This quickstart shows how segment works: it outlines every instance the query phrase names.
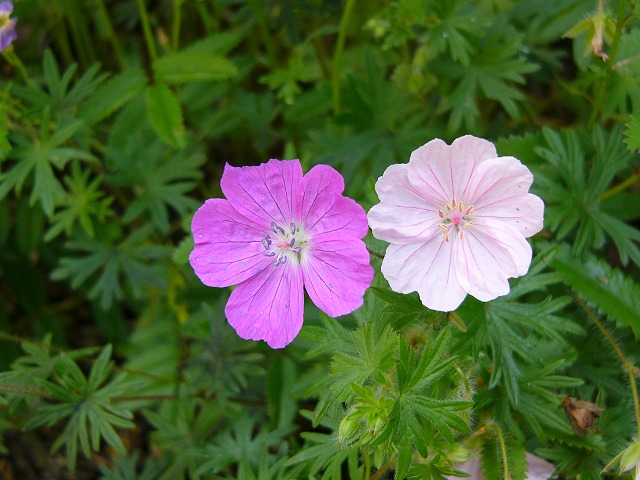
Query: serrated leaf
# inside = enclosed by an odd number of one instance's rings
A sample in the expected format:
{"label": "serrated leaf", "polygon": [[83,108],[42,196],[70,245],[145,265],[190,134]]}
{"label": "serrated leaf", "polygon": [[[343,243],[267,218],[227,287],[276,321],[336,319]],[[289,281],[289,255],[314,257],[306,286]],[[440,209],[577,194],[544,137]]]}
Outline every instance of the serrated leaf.
{"label": "serrated leaf", "polygon": [[237,74],[237,69],[234,64],[223,56],[195,51],[185,51],[166,55],[156,60],[153,65],[156,81],[171,84],[179,84],[200,81],[210,81],[221,80],[233,77]]}
{"label": "serrated leaf", "polygon": [[552,262],[553,265],[567,283],[571,285],[588,302],[617,322],[632,329],[637,339],[640,337],[640,287],[631,278],[627,278],[622,272],[609,266],[606,262],[597,260],[591,256],[585,261],[576,261],[565,245],[558,253]]}
{"label": "serrated leaf", "polygon": [[177,148],[184,148],[186,144],[185,130],[181,108],[178,99],[169,88],[167,85],[160,83],[153,86],[147,86],[145,94],[146,98],[147,110],[152,124],[156,132],[160,138],[170,145]]}
{"label": "serrated leaf", "polygon": [[624,141],[630,151],[634,152],[640,150],[640,113],[636,113],[626,125],[625,134],[625,139]]}
{"label": "serrated leaf", "polygon": [[142,70],[132,68],[110,79],[97,89],[91,97],[80,106],[77,114],[79,118],[90,124],[95,123],[105,118],[126,104],[143,89],[147,82],[146,76]]}

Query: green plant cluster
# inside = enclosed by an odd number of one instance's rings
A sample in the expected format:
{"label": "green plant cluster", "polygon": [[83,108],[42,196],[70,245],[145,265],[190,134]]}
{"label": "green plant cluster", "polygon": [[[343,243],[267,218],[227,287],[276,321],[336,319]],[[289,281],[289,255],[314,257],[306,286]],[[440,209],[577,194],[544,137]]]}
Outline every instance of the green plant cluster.
{"label": "green plant cluster", "polygon": [[[443,479],[471,457],[480,456],[485,479],[526,479],[526,451],[551,461],[561,479],[632,478],[640,464],[640,405],[636,383],[640,348],[640,4],[635,0],[157,0],[14,0],[19,38],[0,58],[0,454],[20,476],[18,445],[29,444],[26,460],[44,478],[142,479],[340,480]],[[282,351],[240,339],[223,316],[229,290],[204,287],[189,265],[191,215],[205,199],[223,196],[218,185],[224,164],[254,165],[272,158],[300,158],[306,171],[315,164],[329,164],[344,174],[347,194],[368,209],[378,201],[373,186],[388,165],[408,161],[410,152],[435,137],[449,141],[468,133],[495,141],[499,155],[515,155],[535,173],[532,191],[545,201],[545,230],[531,239],[536,254],[528,275],[512,281],[509,295],[484,304],[469,296],[455,313],[426,310],[416,295],[393,293],[379,271],[386,245],[369,235],[366,239],[376,275],[362,308],[345,317],[330,319],[308,303],[302,335]],[[583,433],[576,429],[562,405],[567,396],[604,410]]]}

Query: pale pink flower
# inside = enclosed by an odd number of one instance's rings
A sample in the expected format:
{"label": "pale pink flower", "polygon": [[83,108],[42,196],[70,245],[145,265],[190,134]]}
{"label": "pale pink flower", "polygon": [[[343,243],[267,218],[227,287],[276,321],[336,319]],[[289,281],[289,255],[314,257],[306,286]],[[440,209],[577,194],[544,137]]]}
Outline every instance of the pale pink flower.
{"label": "pale pink flower", "polygon": [[424,305],[433,310],[446,311],[456,310],[468,293],[482,301],[488,301],[509,292],[508,278],[523,276],[528,270],[533,252],[526,239],[542,229],[544,204],[540,198],[527,192],[533,180],[531,172],[514,157],[498,157],[494,145],[488,141],[470,135],[455,140],[450,146],[438,138],[413,151],[408,164],[391,165],[375,185],[380,201],[368,214],[369,223],[375,237],[390,242],[382,266],[382,272],[394,291],[402,293],[417,291]]}
{"label": "pale pink flower", "polygon": [[304,286],[313,302],[328,315],[334,317],[349,313],[362,305],[364,292],[372,283],[373,273],[366,247],[362,240],[368,231],[366,214],[360,205],[343,195],[344,180],[337,171],[326,165],[315,166],[304,177],[299,160],[283,161],[272,159],[268,163],[251,167],[233,167],[227,164],[221,179],[221,188],[227,199],[209,199],[195,214],[192,224],[195,246],[190,256],[190,263],[204,284],[214,287],[225,287],[236,284],[224,311],[228,321],[243,339],[264,340],[273,348],[282,348],[293,340],[303,324]]}

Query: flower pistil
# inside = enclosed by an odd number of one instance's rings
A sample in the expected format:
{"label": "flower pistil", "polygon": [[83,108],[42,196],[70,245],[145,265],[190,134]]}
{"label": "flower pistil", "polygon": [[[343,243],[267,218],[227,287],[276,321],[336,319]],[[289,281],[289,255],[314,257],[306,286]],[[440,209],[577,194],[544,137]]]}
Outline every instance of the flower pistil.
{"label": "flower pistil", "polygon": [[301,263],[301,257],[306,254],[309,243],[309,238],[301,227],[294,222],[284,227],[275,222],[271,222],[271,231],[262,240],[262,244],[265,250],[264,255],[270,257],[274,257],[273,265],[277,266],[285,264],[288,260],[295,262],[295,264]]}
{"label": "flower pistil", "polygon": [[459,202],[453,197],[450,202],[446,204],[442,208],[438,210],[438,215],[443,221],[437,225],[443,232],[443,240],[448,243],[449,239],[448,233],[453,228],[457,228],[457,234],[459,239],[464,238],[464,229],[470,228],[473,224],[471,217],[474,210],[473,204],[467,207],[462,201]]}

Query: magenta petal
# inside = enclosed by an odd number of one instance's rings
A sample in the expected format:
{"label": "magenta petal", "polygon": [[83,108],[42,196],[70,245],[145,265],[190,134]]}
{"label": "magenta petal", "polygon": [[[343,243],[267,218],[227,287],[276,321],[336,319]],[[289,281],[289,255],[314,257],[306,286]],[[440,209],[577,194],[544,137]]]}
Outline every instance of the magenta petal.
{"label": "magenta petal", "polygon": [[330,233],[314,237],[312,248],[302,267],[305,286],[310,297],[315,304],[328,315],[334,317],[347,314],[360,307],[363,302],[363,296],[373,279],[374,271],[370,264],[370,257],[365,245],[361,240],[338,233]]}
{"label": "magenta petal", "polygon": [[308,232],[310,235],[319,235],[334,232],[352,236],[356,238],[362,238],[366,236],[368,232],[367,216],[364,210],[358,203],[351,199],[340,195],[335,197],[335,201],[332,206],[324,215]]}
{"label": "magenta petal", "polygon": [[264,340],[272,348],[283,348],[293,340],[300,330],[303,322],[303,313],[304,295],[302,275],[299,266],[286,264],[277,266],[270,265],[255,276],[238,285],[231,295],[225,309],[225,313],[230,324],[242,338],[250,340]]}
{"label": "magenta petal", "polygon": [[224,287],[241,282],[255,275],[272,261],[264,255],[264,248],[261,242],[265,235],[265,231],[238,213],[226,199],[209,199],[195,213],[192,223],[195,244],[190,256],[190,262],[196,274],[205,285],[216,287]]}
{"label": "magenta petal", "polygon": [[288,225],[300,216],[301,201],[299,192],[301,187],[303,175],[299,160],[283,161],[272,159],[265,163],[258,166],[244,167],[234,167],[226,164],[221,181],[221,187],[226,197],[237,211],[244,216],[260,225],[269,225],[274,221],[280,225]]}

